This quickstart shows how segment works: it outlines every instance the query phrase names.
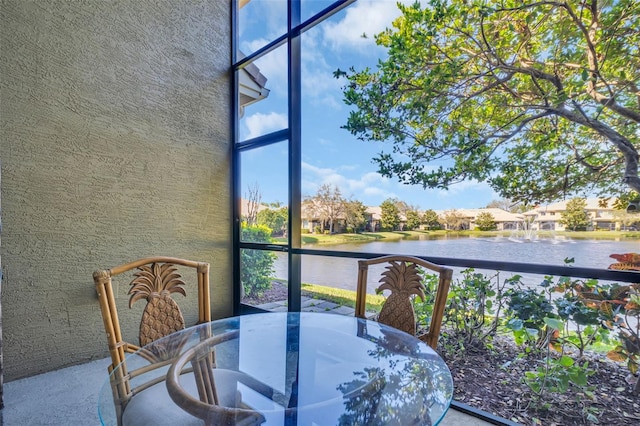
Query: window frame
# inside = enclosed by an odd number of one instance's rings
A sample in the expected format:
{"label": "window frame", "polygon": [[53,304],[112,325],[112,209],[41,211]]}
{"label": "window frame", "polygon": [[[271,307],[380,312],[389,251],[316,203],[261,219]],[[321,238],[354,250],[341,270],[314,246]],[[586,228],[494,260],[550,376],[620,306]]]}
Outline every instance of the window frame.
{"label": "window frame", "polygon": [[[232,245],[233,315],[253,312],[257,309],[241,304],[240,262],[241,249],[269,250],[286,252],[288,257],[288,310],[294,312],[301,311],[301,233],[301,204],[302,124],[301,85],[302,77],[301,38],[302,34],[355,2],[357,0],[337,0],[324,9],[303,22],[301,20],[301,0],[287,0],[287,32],[249,55],[239,59],[239,39],[238,35],[239,23],[240,1],[234,0],[231,5],[232,33],[231,53],[233,82],[232,89],[232,130],[233,146],[231,155],[232,197]],[[280,142],[288,141],[288,222],[287,243],[282,245],[263,243],[250,243],[241,241],[241,166],[240,157],[242,152]],[[239,71],[258,59],[287,43],[287,90],[288,128],[244,141],[239,142]]]}

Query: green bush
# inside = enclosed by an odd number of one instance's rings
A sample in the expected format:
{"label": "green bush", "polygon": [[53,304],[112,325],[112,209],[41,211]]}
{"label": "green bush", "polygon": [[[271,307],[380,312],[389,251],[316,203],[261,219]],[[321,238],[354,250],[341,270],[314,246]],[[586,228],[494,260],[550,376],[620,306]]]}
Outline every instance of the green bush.
{"label": "green bush", "polygon": [[[272,283],[273,267],[276,258],[275,254],[269,251],[249,249],[243,249],[241,252],[241,281],[245,296],[251,297],[260,295],[271,287]],[[263,225],[253,226],[249,226],[243,225],[241,240],[247,242],[271,242],[271,229]]]}

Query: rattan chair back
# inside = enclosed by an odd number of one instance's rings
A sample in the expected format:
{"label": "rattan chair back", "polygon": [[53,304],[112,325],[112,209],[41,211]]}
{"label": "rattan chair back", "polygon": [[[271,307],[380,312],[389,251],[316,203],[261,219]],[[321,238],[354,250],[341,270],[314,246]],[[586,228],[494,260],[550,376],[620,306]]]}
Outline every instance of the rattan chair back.
{"label": "rattan chair back", "polygon": [[[130,379],[151,369],[166,366],[179,351],[180,347],[161,348],[145,355],[151,363],[142,371],[129,371],[125,363],[125,354],[136,352],[143,346],[184,328],[187,324],[178,304],[171,295],[178,293],[183,296],[197,288],[198,302],[198,323],[211,322],[211,314],[209,280],[209,263],[200,262],[170,257],[148,257],[108,269],[95,271],[93,275],[105,329],[111,361],[109,368],[109,374],[120,365],[112,376],[112,383],[117,413],[119,420],[130,398],[137,393],[156,383],[145,383],[134,388],[130,386]],[[130,308],[139,301],[147,300],[140,320],[138,342],[134,343],[124,340],[118,313],[118,298],[115,296],[113,278],[122,274],[130,279],[128,304]],[[183,280],[180,271],[193,269],[198,281],[191,283]]]}
{"label": "rattan chair back", "polygon": [[430,324],[427,332],[419,333],[418,337],[427,343],[435,350],[439,339],[440,331],[453,271],[449,268],[438,265],[416,257],[400,255],[391,255],[365,260],[358,260],[358,275],[355,316],[362,318],[367,318],[366,307],[367,285],[369,266],[379,264],[387,264],[375,292],[380,293],[388,289],[390,293],[386,299],[379,314],[369,318],[401,330],[413,335],[417,335],[416,316],[412,301],[413,297],[425,298],[423,279],[419,267],[424,268],[427,272],[432,271],[438,274],[439,278],[435,296]]}

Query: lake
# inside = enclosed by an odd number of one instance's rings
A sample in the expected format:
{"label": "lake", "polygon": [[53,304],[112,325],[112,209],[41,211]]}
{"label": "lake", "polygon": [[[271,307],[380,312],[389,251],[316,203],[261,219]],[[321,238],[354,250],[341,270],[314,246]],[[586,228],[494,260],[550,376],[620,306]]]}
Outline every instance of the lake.
{"label": "lake", "polygon": [[[508,237],[460,237],[428,238],[423,239],[411,239],[383,242],[379,241],[367,243],[324,245],[305,245],[304,248],[373,253],[388,253],[439,257],[460,258],[541,264],[564,265],[564,259],[574,257],[574,267],[599,268],[605,269],[616,261],[608,256],[614,253],[640,252],[640,241],[588,240],[575,240],[565,237],[527,239]],[[302,256],[302,282],[311,283],[347,289],[355,291],[357,276],[357,260],[319,256]],[[276,277],[286,277],[287,273],[286,253],[278,253],[278,258],[274,266]],[[370,271],[369,289],[371,293],[383,269]],[[541,276],[523,274],[527,283],[540,283]],[[455,274],[459,276],[459,267]],[[495,271],[485,271],[489,274]]]}

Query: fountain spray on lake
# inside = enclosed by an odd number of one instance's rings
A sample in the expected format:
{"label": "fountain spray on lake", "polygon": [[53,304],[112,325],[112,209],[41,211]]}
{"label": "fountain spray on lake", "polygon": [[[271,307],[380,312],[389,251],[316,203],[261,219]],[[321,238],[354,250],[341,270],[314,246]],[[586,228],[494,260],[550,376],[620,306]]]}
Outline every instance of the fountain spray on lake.
{"label": "fountain spray on lake", "polygon": [[516,230],[513,231],[509,237],[510,241],[522,243],[523,242],[538,242],[538,236],[537,231],[533,225],[536,219],[530,221],[526,219],[520,223],[516,223]]}
{"label": "fountain spray on lake", "polygon": [[550,236],[540,237],[538,231],[539,226],[535,226],[537,224],[535,219],[531,220],[526,219],[522,222],[515,223],[516,230],[512,231],[508,239],[509,241],[519,243],[525,243],[529,242],[533,243],[544,242],[554,244],[572,242],[572,240],[563,236],[556,236],[553,231]]}

